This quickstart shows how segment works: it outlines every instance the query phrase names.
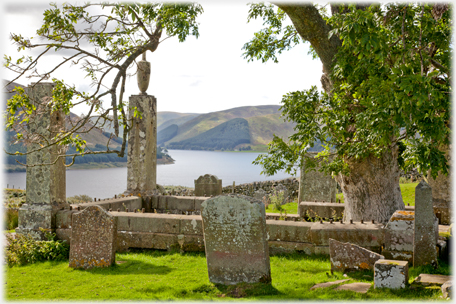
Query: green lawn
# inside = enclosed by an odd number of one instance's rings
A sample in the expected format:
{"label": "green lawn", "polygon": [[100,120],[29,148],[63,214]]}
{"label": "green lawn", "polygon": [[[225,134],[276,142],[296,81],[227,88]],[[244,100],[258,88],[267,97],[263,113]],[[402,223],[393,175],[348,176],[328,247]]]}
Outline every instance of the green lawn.
{"label": "green lawn", "polygon": [[[233,286],[228,287],[209,283],[205,256],[204,253],[183,253],[159,251],[144,251],[135,253],[117,254],[116,259],[124,263],[108,268],[87,270],[75,270],[68,267],[68,261],[56,262],[43,262],[25,266],[5,267],[5,300],[29,301],[68,300],[200,300],[233,300],[233,298],[242,297],[251,300],[318,300],[322,299],[353,300],[438,300],[441,293],[439,288],[408,289],[399,291],[370,289],[367,294],[360,294],[348,291],[336,291],[329,288],[308,290],[315,284],[344,278],[342,273],[330,274],[330,258],[319,256],[308,256],[301,254],[294,254],[270,257],[271,265],[272,284],[260,284]],[[349,273],[350,282],[362,282],[373,283],[373,272],[366,272]],[[435,271],[429,268],[434,273],[449,274],[449,265],[443,264]],[[411,280],[424,270],[411,268],[409,272]]]}

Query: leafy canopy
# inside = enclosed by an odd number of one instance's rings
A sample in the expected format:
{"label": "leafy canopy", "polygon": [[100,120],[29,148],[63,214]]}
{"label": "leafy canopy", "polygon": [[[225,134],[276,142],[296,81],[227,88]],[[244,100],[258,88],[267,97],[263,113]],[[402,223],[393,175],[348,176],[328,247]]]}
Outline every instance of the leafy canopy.
{"label": "leafy canopy", "polygon": [[[372,5],[365,10],[357,10],[355,6],[341,7],[341,13],[333,14],[327,21],[332,27],[331,34],[338,36],[342,44],[337,53],[331,76],[333,87],[331,92],[318,92],[316,87],[303,91],[290,92],[282,97],[282,109],[285,118],[296,123],[295,132],[288,143],[276,136],[269,146],[269,154],[259,156],[254,163],[262,165],[265,174],[274,174],[280,168],[292,173],[296,169],[293,165],[301,160],[305,151],[317,141],[321,142],[325,149],[317,156],[323,163],[323,169],[330,172],[349,174],[347,160],[360,160],[370,155],[381,156],[383,152],[398,144],[401,154],[399,163],[405,171],[417,166],[422,173],[431,168],[433,177],[440,171],[448,173],[448,165],[441,149],[449,144],[450,132],[450,113],[451,77],[449,68],[451,59],[451,9],[433,4],[394,3],[383,6]],[[246,51],[245,55],[250,58],[269,51],[264,47],[261,52]]]}

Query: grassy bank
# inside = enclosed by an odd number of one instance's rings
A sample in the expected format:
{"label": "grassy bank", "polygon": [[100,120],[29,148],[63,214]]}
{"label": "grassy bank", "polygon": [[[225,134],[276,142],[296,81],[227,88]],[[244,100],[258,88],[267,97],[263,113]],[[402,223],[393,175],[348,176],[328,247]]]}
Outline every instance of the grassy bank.
{"label": "grassy bank", "polygon": [[[384,301],[407,300],[438,300],[442,292],[437,288],[430,288],[398,290],[380,290],[371,288],[366,295],[347,291],[337,291],[332,288],[309,290],[314,284],[345,279],[342,273],[330,274],[330,259],[322,256],[308,256],[301,254],[294,254],[270,257],[271,265],[272,284],[261,284],[230,286],[217,285],[209,282],[206,261],[204,253],[183,253],[159,251],[144,251],[116,255],[117,261],[122,263],[109,268],[86,270],[76,270],[68,267],[68,261],[58,262],[43,262],[25,266],[6,268],[5,295],[6,300],[28,301],[71,300],[230,300],[237,298],[244,298],[250,300],[321,300],[325,299],[344,300],[380,300]],[[373,283],[373,273],[369,271],[348,274],[349,283],[358,282]],[[411,268],[409,272],[410,282],[422,272],[430,273],[428,269],[417,269]],[[449,274],[449,266],[443,263],[434,273]]]}

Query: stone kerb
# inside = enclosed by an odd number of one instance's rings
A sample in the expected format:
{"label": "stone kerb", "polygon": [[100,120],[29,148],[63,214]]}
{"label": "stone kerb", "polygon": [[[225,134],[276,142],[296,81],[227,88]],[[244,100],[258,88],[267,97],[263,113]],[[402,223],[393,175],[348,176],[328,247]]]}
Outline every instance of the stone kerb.
{"label": "stone kerb", "polygon": [[[56,159],[59,155],[65,154],[63,146],[54,145],[46,148],[27,154],[26,161],[28,165],[32,165],[48,163],[53,165],[35,166],[29,166],[26,170],[26,187],[27,191],[26,202],[19,210],[19,225],[16,231],[17,233],[30,234],[37,239],[44,239],[44,233],[40,231],[40,228],[50,231],[55,229],[55,224],[53,220],[55,213],[63,207],[65,208],[69,207],[66,201],[66,176],[64,163],[66,158]],[[27,125],[28,136],[31,138],[40,138],[51,141],[53,137],[65,127],[65,118],[62,111],[56,111],[52,112],[48,102],[52,97],[53,83],[33,83],[28,89],[28,93],[31,102],[36,108],[33,112]],[[31,142],[27,147],[27,151],[30,152],[42,147],[39,142]]]}
{"label": "stone kerb", "polygon": [[101,206],[90,206],[82,211],[78,212],[72,214],[72,226],[70,250],[69,266],[73,268],[82,268],[87,269],[95,267],[109,267],[115,263],[115,258],[117,238],[117,218],[108,213]]}
{"label": "stone kerb", "polygon": [[436,219],[433,210],[432,188],[423,180],[415,187],[415,217],[414,238],[413,249],[414,247],[413,267],[429,264],[437,264],[437,255],[436,246],[437,242],[435,226]]}
{"label": "stone kerb", "polygon": [[317,201],[315,202],[310,202],[304,201],[306,202],[300,202],[298,208],[298,212],[301,218],[323,218],[327,219],[331,218],[336,219],[342,219],[345,207],[344,204]]}
{"label": "stone kerb", "polygon": [[[148,195],[152,195],[156,190],[156,154],[157,124],[156,110],[157,108],[157,101],[154,96],[146,95],[134,95],[130,97],[130,106],[129,117],[132,121],[131,130],[128,139],[127,178],[127,189],[126,193],[135,195],[140,194],[143,196]],[[135,108],[142,114],[136,115],[134,109]]]}
{"label": "stone kerb", "polygon": [[205,174],[194,181],[195,185],[195,189],[194,194],[196,196],[205,196],[207,197],[221,195],[222,193],[222,180],[217,178],[217,176],[208,174]]}
{"label": "stone kerb", "polygon": [[239,195],[223,195],[206,200],[203,204],[202,216],[205,247],[209,278],[210,282],[228,285],[238,284],[242,282],[251,283],[261,282],[266,283],[271,282],[271,275],[264,205],[261,201],[250,197]]}

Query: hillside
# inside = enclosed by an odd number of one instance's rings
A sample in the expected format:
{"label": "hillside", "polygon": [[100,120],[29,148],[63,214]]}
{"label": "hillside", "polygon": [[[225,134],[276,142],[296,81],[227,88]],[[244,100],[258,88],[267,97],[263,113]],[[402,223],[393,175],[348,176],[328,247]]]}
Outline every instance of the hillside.
{"label": "hillside", "polygon": [[[181,125],[179,127],[177,135],[173,138],[164,144],[167,144],[184,140],[198,135],[234,118],[242,118],[247,119],[253,117],[260,117],[272,114],[275,114],[279,119],[280,114],[278,105],[268,105],[264,106],[250,106],[235,108],[227,110],[209,113],[200,115]],[[267,136],[260,131],[258,136],[272,139],[272,136]],[[256,139],[251,138],[255,143]],[[278,128],[283,128],[280,125]],[[280,123],[282,126],[283,122]],[[255,137],[257,136],[255,132]]]}
{"label": "hillside", "polygon": [[250,139],[249,124],[246,119],[240,118],[235,118],[219,125],[194,137],[182,141],[169,143],[168,148],[173,149],[200,150],[234,150],[237,145],[250,143]]}
{"label": "hillside", "polygon": [[157,115],[157,130],[158,132],[166,128],[171,125],[175,124],[179,126],[180,125],[202,114],[190,113],[184,113],[170,112],[164,111],[162,112],[158,112]]}

